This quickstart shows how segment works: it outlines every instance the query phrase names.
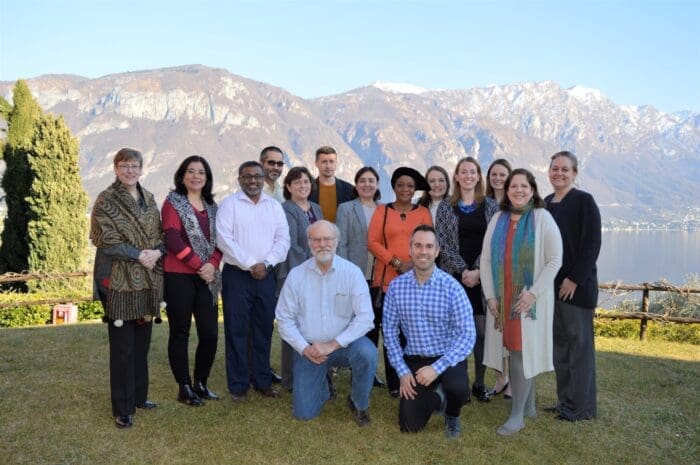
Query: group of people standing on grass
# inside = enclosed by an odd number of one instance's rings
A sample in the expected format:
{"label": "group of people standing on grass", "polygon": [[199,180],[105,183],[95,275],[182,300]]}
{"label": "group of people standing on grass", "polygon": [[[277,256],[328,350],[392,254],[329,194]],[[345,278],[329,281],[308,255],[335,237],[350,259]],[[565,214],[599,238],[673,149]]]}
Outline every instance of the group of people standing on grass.
{"label": "group of people standing on grass", "polygon": [[[90,237],[97,249],[94,275],[97,295],[104,304],[109,336],[112,409],[117,428],[131,427],[135,410],[156,408],[148,398],[148,353],[152,327],[164,306],[169,324],[168,357],[182,403],[195,407],[220,398],[207,385],[217,348],[219,292],[223,300],[227,389],[233,402],[246,402],[250,387],[264,398],[279,397],[274,381],[293,394],[292,413],[298,419],[318,417],[325,402],[337,395],[331,372],[339,367],[351,368],[351,390],[345,401],[359,426],[369,425],[370,390],[386,385],[391,396],[399,398],[400,431],[421,431],[434,413],[444,416],[446,435],[451,438],[461,434],[460,411],[472,396],[483,403],[502,393],[512,401],[510,417],[496,430],[499,435],[513,435],[525,426],[524,418],[536,416],[534,379],[540,372],[556,371],[557,403],[549,408],[563,422],[596,417],[596,394],[593,314],[597,300],[596,262],[601,242],[600,214],[592,195],[574,188],[579,161],[571,152],[557,152],[550,158],[549,177],[554,193],[542,199],[532,172],[498,158],[491,163],[484,178],[479,161],[469,156],[458,161],[451,177],[443,167],[431,166],[424,175],[405,165],[394,170],[390,179],[395,201],[381,204],[378,172],[369,165],[358,170],[351,184],[336,177],[337,153],[331,146],[320,147],[315,153],[316,179],[306,167],[291,167],[280,184],[286,162],[282,150],[271,145],[261,151],[259,160],[243,162],[237,170],[240,190],[226,197],[218,207],[213,198],[213,174],[207,161],[196,154],[185,159],[174,174],[174,186],[159,211],[151,194],[138,183],[144,166],[141,152],[123,148],[114,157],[115,182],[99,195],[93,208]],[[275,317],[282,338],[280,378],[270,368],[270,350]],[[189,369],[188,342],[193,316],[198,338],[193,376]],[[383,341],[385,384],[376,373],[379,340]],[[484,382],[487,366],[498,371],[497,384],[490,390]],[[466,360],[474,352],[474,381],[470,384]]]}

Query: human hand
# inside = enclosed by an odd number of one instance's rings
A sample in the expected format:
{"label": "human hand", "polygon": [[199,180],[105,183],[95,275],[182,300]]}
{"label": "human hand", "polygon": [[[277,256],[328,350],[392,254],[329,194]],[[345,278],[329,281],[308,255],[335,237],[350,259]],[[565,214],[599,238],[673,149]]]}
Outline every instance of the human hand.
{"label": "human hand", "polygon": [[197,273],[201,279],[205,281],[206,283],[210,283],[214,280],[215,276],[215,272],[216,270],[214,266],[210,263],[205,263],[198,271]]}
{"label": "human hand", "polygon": [[417,394],[414,387],[416,386],[416,381],[414,377],[410,372],[400,378],[400,387],[399,391],[402,398],[409,400],[413,400]]}
{"label": "human hand", "polygon": [[396,268],[397,273],[402,274],[403,274],[407,272],[411,269],[413,265],[410,261],[404,262],[402,260],[400,266]]}
{"label": "human hand", "polygon": [[563,301],[572,299],[577,288],[577,284],[569,279],[570,278],[565,278],[562,283],[559,289],[558,297]]}
{"label": "human hand", "polygon": [[257,263],[250,267],[250,273],[253,278],[257,280],[261,280],[265,278],[267,276],[267,272],[266,267],[264,263]]}
{"label": "human hand", "polygon": [[477,270],[467,270],[465,269],[462,273],[462,283],[467,287],[472,287],[477,286],[480,282],[480,270],[476,269]]}
{"label": "human hand", "polygon": [[535,294],[526,289],[522,289],[524,290],[519,294],[518,299],[516,303],[514,308],[516,312],[520,314],[528,312],[536,300]]}
{"label": "human hand", "polygon": [[426,366],[422,367],[416,372],[415,380],[419,383],[424,386],[429,386],[437,377],[437,373],[431,365]]}
{"label": "human hand", "polygon": [[498,300],[491,298],[487,300],[487,307],[490,312],[494,318],[494,329],[499,330],[500,328],[500,313],[498,307]]}
{"label": "human hand", "polygon": [[152,270],[162,255],[162,251],[155,249],[145,249],[140,252],[139,257],[139,263],[147,269]]}
{"label": "human hand", "polygon": [[325,362],[328,356],[321,355],[318,350],[318,349],[315,345],[311,344],[304,349],[302,353],[303,355],[314,363],[319,365]]}

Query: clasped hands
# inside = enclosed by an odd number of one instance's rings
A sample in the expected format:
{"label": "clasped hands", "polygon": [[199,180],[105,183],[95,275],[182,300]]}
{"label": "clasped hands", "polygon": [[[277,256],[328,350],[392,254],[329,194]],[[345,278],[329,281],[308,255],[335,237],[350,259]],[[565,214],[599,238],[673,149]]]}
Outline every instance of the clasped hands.
{"label": "clasped hands", "polygon": [[476,286],[480,283],[480,269],[471,270],[465,269],[462,273],[462,282],[465,286],[470,288]]}
{"label": "clasped hands", "polygon": [[158,261],[162,257],[162,252],[157,249],[145,249],[140,252],[138,259],[139,263],[143,266],[149,270],[153,270]]}
{"label": "clasped hands", "polygon": [[[518,296],[515,304],[513,308],[516,313],[521,314],[528,312],[536,300],[536,296],[530,290],[524,289]],[[494,328],[497,330],[501,330],[500,325],[500,313],[498,307],[498,300],[493,298],[487,300],[487,306],[489,310],[494,317]]]}
{"label": "clasped hands", "polygon": [[205,263],[197,272],[198,276],[208,284],[214,281],[215,277],[215,272],[216,270],[212,263]]}
{"label": "clasped hands", "polygon": [[333,340],[328,342],[316,342],[309,345],[303,350],[303,355],[314,363],[321,364],[325,362],[330,354],[341,347],[337,341]]}
{"label": "clasped hands", "polygon": [[265,263],[256,263],[250,267],[249,271],[252,277],[257,280],[261,280],[267,277],[267,269]]}
{"label": "clasped hands", "polygon": [[410,400],[413,400],[417,394],[415,387],[417,383],[427,387],[434,382],[437,377],[437,373],[431,365],[426,365],[417,370],[415,376],[411,373],[404,375],[400,378],[400,387],[399,391],[402,398]]}

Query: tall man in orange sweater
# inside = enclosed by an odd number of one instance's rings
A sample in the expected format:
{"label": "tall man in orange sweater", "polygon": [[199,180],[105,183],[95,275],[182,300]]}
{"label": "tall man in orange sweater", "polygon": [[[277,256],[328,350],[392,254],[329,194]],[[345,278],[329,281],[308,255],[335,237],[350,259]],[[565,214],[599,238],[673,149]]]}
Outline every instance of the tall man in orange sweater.
{"label": "tall man in orange sweater", "polygon": [[335,149],[329,146],[323,146],[317,149],[315,156],[315,165],[320,175],[313,181],[309,200],[319,204],[323,213],[323,218],[334,223],[336,216],[337,206],[341,203],[352,200],[354,192],[353,186],[349,183],[336,177],[335,174],[337,166],[337,153]]}

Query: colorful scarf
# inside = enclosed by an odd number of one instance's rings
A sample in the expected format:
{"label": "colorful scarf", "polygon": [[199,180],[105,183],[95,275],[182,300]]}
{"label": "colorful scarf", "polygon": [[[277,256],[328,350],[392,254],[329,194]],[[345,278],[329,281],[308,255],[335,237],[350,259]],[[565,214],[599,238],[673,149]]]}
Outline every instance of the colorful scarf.
{"label": "colorful scarf", "polygon": [[[503,327],[505,311],[504,305],[505,287],[504,276],[505,260],[511,260],[512,268],[512,299],[514,304],[523,289],[532,287],[534,279],[535,222],[534,208],[531,201],[526,207],[520,210],[510,209],[514,213],[522,213],[513,238],[510,257],[505,257],[506,244],[509,228],[511,227],[510,212],[502,212],[497,221],[491,241],[492,274],[499,305],[499,324]],[[511,304],[509,311],[509,319],[519,319],[523,316],[516,312]],[[536,319],[536,307],[533,302],[532,308],[524,315],[532,319]]]}
{"label": "colorful scarf", "polygon": [[[118,180],[98,196],[92,210],[90,237],[94,245],[101,249],[106,249],[126,243],[138,249],[154,249],[162,244],[162,231],[159,211],[152,194],[138,185],[137,187],[145,203],[145,209],[141,208],[138,202]],[[108,304],[105,310],[107,316],[113,319],[130,320],[141,318],[146,315],[159,316],[163,285],[161,260],[153,270],[148,270],[136,260],[112,258],[110,267]]]}
{"label": "colorful scarf", "polygon": [[[192,248],[201,261],[206,263],[212,256],[216,248],[216,231],[215,220],[217,209],[216,203],[208,204],[207,202],[203,202],[207,211],[209,227],[209,241],[202,230],[199,222],[187,197],[176,192],[172,192],[167,195],[167,200],[177,212],[189,241]],[[215,303],[218,301],[218,296],[221,289],[221,274],[218,268],[215,272],[215,280],[208,284]]]}

